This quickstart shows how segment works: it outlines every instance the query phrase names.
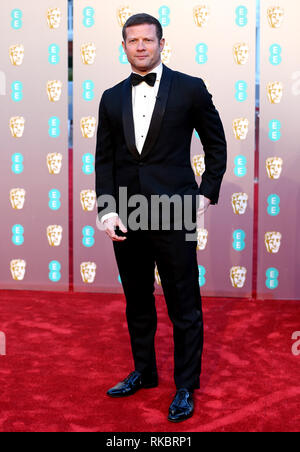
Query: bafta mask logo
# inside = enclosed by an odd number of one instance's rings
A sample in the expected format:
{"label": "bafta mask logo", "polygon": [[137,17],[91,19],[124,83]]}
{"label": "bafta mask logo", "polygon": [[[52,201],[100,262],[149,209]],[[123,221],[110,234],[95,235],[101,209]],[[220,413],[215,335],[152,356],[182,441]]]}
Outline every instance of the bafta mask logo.
{"label": "bafta mask logo", "polygon": [[9,50],[9,54],[11,62],[13,66],[21,66],[23,62],[24,56],[24,46],[22,45],[16,44],[18,45],[14,45],[10,46]]}
{"label": "bafta mask logo", "polygon": [[21,281],[24,279],[26,270],[26,263],[24,260],[20,259],[15,259],[10,262],[10,267],[11,273],[13,280],[17,281]]}
{"label": "bafta mask logo", "polygon": [[117,17],[119,25],[122,29],[126,22],[133,14],[131,9],[130,6],[122,6],[124,7],[120,7],[117,11]]}
{"label": "bafta mask logo", "polygon": [[90,43],[83,44],[81,47],[81,55],[83,64],[88,65],[92,65],[95,63],[96,55],[96,45],[92,42],[88,42]]}
{"label": "bafta mask logo", "polygon": [[12,137],[17,138],[22,138],[24,132],[25,126],[25,121],[24,117],[17,116],[15,117],[10,118],[10,124],[9,122],[10,128],[10,132],[11,130]]}
{"label": "bafta mask logo", "polygon": [[52,81],[48,81],[47,84],[47,91],[48,97],[50,102],[57,102],[60,100],[62,91],[62,82],[58,80],[54,80]]}
{"label": "bafta mask logo", "polygon": [[47,156],[47,163],[49,174],[53,175],[57,175],[60,174],[62,167],[62,165],[63,155],[59,153],[49,153]]}
{"label": "bafta mask logo", "polygon": [[249,196],[245,193],[234,193],[232,196],[232,204],[233,212],[237,215],[244,215],[247,209]]}
{"label": "bafta mask logo", "polygon": [[197,228],[197,250],[201,251],[205,250],[207,245],[208,239],[208,230],[203,228],[199,228],[198,230]]}
{"label": "bafta mask logo", "polygon": [[10,201],[13,209],[16,210],[21,210],[24,208],[26,193],[27,192],[23,189],[19,188],[15,188],[10,191]]}
{"label": "bafta mask logo", "polygon": [[195,22],[196,25],[201,28],[205,27],[208,23],[210,15],[210,11],[208,6],[206,5],[199,5],[195,7],[194,6],[193,14]]}
{"label": "bafta mask logo", "polygon": [[268,82],[267,88],[268,98],[271,104],[278,104],[281,102],[283,94],[283,84],[280,82],[270,82],[269,84]]}
{"label": "bafta mask logo", "polygon": [[243,288],[245,284],[246,280],[247,270],[245,267],[237,266],[233,267],[232,267],[230,271],[230,277],[232,285],[235,288]]}
{"label": "bafta mask logo", "polygon": [[161,279],[158,271],[157,264],[155,267],[155,280],[158,285],[161,286]]}
{"label": "bafta mask logo", "polygon": [[201,176],[204,174],[205,170],[205,164],[204,155],[195,155],[194,157],[193,155],[192,161],[193,169],[196,176]]}
{"label": "bafta mask logo", "polygon": [[249,130],[249,120],[245,118],[238,118],[233,120],[233,129],[235,137],[238,140],[246,140]]}
{"label": "bafta mask logo", "polygon": [[49,225],[47,229],[47,236],[49,244],[52,247],[59,247],[61,244],[62,240],[62,236],[63,230],[62,226],[56,225]]}
{"label": "bafta mask logo", "polygon": [[96,118],[94,117],[88,116],[90,117],[83,117],[80,122],[81,130],[83,138],[93,138],[95,134],[96,128]]}
{"label": "bafta mask logo", "polygon": [[85,262],[81,264],[80,268],[82,280],[85,283],[90,284],[94,283],[96,276],[97,265],[95,263],[91,262]]}
{"label": "bafta mask logo", "polygon": [[47,22],[50,29],[58,29],[61,23],[62,14],[60,8],[49,8],[47,12]]}
{"label": "bafta mask logo", "polygon": [[161,58],[163,63],[165,64],[169,64],[171,59],[172,53],[172,49],[169,43],[167,42],[166,42],[163,50],[161,54]]}
{"label": "bafta mask logo", "polygon": [[95,191],[91,190],[83,190],[82,192],[81,190],[80,196],[82,208],[85,212],[90,212],[94,211],[96,203],[96,195]]}
{"label": "bafta mask logo", "polygon": [[239,65],[243,65],[247,64],[249,57],[249,48],[247,44],[243,43],[238,43],[234,45],[233,50],[235,62]]}
{"label": "bafta mask logo", "polygon": [[284,10],[282,7],[278,6],[274,6],[269,8],[268,9],[267,14],[269,23],[272,28],[280,28],[283,22],[284,16]]}
{"label": "bafta mask logo", "polygon": [[281,244],[282,234],[279,232],[271,231],[273,232],[267,232],[265,235],[265,245],[268,252],[268,253],[272,254],[276,254],[279,252]]}
{"label": "bafta mask logo", "polygon": [[266,166],[267,172],[269,179],[276,180],[280,178],[282,172],[283,164],[283,159],[279,157],[271,157],[266,160]]}

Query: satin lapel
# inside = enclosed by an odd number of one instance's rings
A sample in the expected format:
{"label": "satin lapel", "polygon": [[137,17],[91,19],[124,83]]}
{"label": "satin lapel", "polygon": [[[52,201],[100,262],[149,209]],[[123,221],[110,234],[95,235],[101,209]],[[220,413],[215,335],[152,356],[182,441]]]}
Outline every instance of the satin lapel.
{"label": "satin lapel", "polygon": [[157,99],[154,110],[149,129],[145,143],[141,154],[141,158],[145,157],[151,150],[155,144],[160,132],[163,119],[165,112],[169,94],[171,84],[173,76],[173,71],[165,66],[163,68],[163,72]]}
{"label": "satin lapel", "polygon": [[140,155],[136,147],[135,140],[135,135],[133,115],[132,100],[132,87],[130,77],[124,82],[122,93],[122,115],[123,127],[125,138],[126,144],[128,149],[133,155],[136,159],[140,160]]}

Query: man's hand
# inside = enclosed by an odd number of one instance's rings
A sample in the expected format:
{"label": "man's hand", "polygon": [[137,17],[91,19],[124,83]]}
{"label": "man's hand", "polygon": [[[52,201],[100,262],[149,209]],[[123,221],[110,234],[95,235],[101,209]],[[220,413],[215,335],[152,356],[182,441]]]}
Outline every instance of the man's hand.
{"label": "man's hand", "polygon": [[123,237],[116,235],[115,230],[116,227],[118,226],[120,230],[124,233],[128,232],[118,215],[113,217],[105,220],[103,224],[104,224],[106,233],[113,241],[117,241],[119,242],[123,241],[127,239],[127,237]]}
{"label": "man's hand", "polygon": [[204,214],[208,208],[211,203],[211,200],[202,195],[200,195],[200,207],[199,207],[197,212],[197,216],[200,216]]}

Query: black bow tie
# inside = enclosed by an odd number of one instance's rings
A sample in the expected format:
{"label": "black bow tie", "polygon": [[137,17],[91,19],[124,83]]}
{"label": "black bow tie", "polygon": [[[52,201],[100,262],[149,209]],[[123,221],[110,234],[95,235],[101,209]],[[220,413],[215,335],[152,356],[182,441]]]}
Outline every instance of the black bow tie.
{"label": "black bow tie", "polygon": [[150,73],[148,74],[144,77],[136,73],[132,73],[131,76],[131,80],[132,86],[136,86],[143,82],[146,82],[149,86],[154,87],[157,78],[157,74],[155,73]]}

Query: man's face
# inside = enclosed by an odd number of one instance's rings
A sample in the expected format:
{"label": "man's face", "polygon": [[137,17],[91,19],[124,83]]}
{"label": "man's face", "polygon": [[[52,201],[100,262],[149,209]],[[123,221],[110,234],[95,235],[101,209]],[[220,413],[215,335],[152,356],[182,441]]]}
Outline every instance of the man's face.
{"label": "man's face", "polygon": [[139,73],[145,73],[150,71],[160,63],[161,59],[161,53],[163,50],[165,42],[163,38],[159,43],[156,30],[156,26],[152,24],[144,24],[127,28],[126,33],[126,42],[122,43],[125,52],[129,62],[134,70]]}

